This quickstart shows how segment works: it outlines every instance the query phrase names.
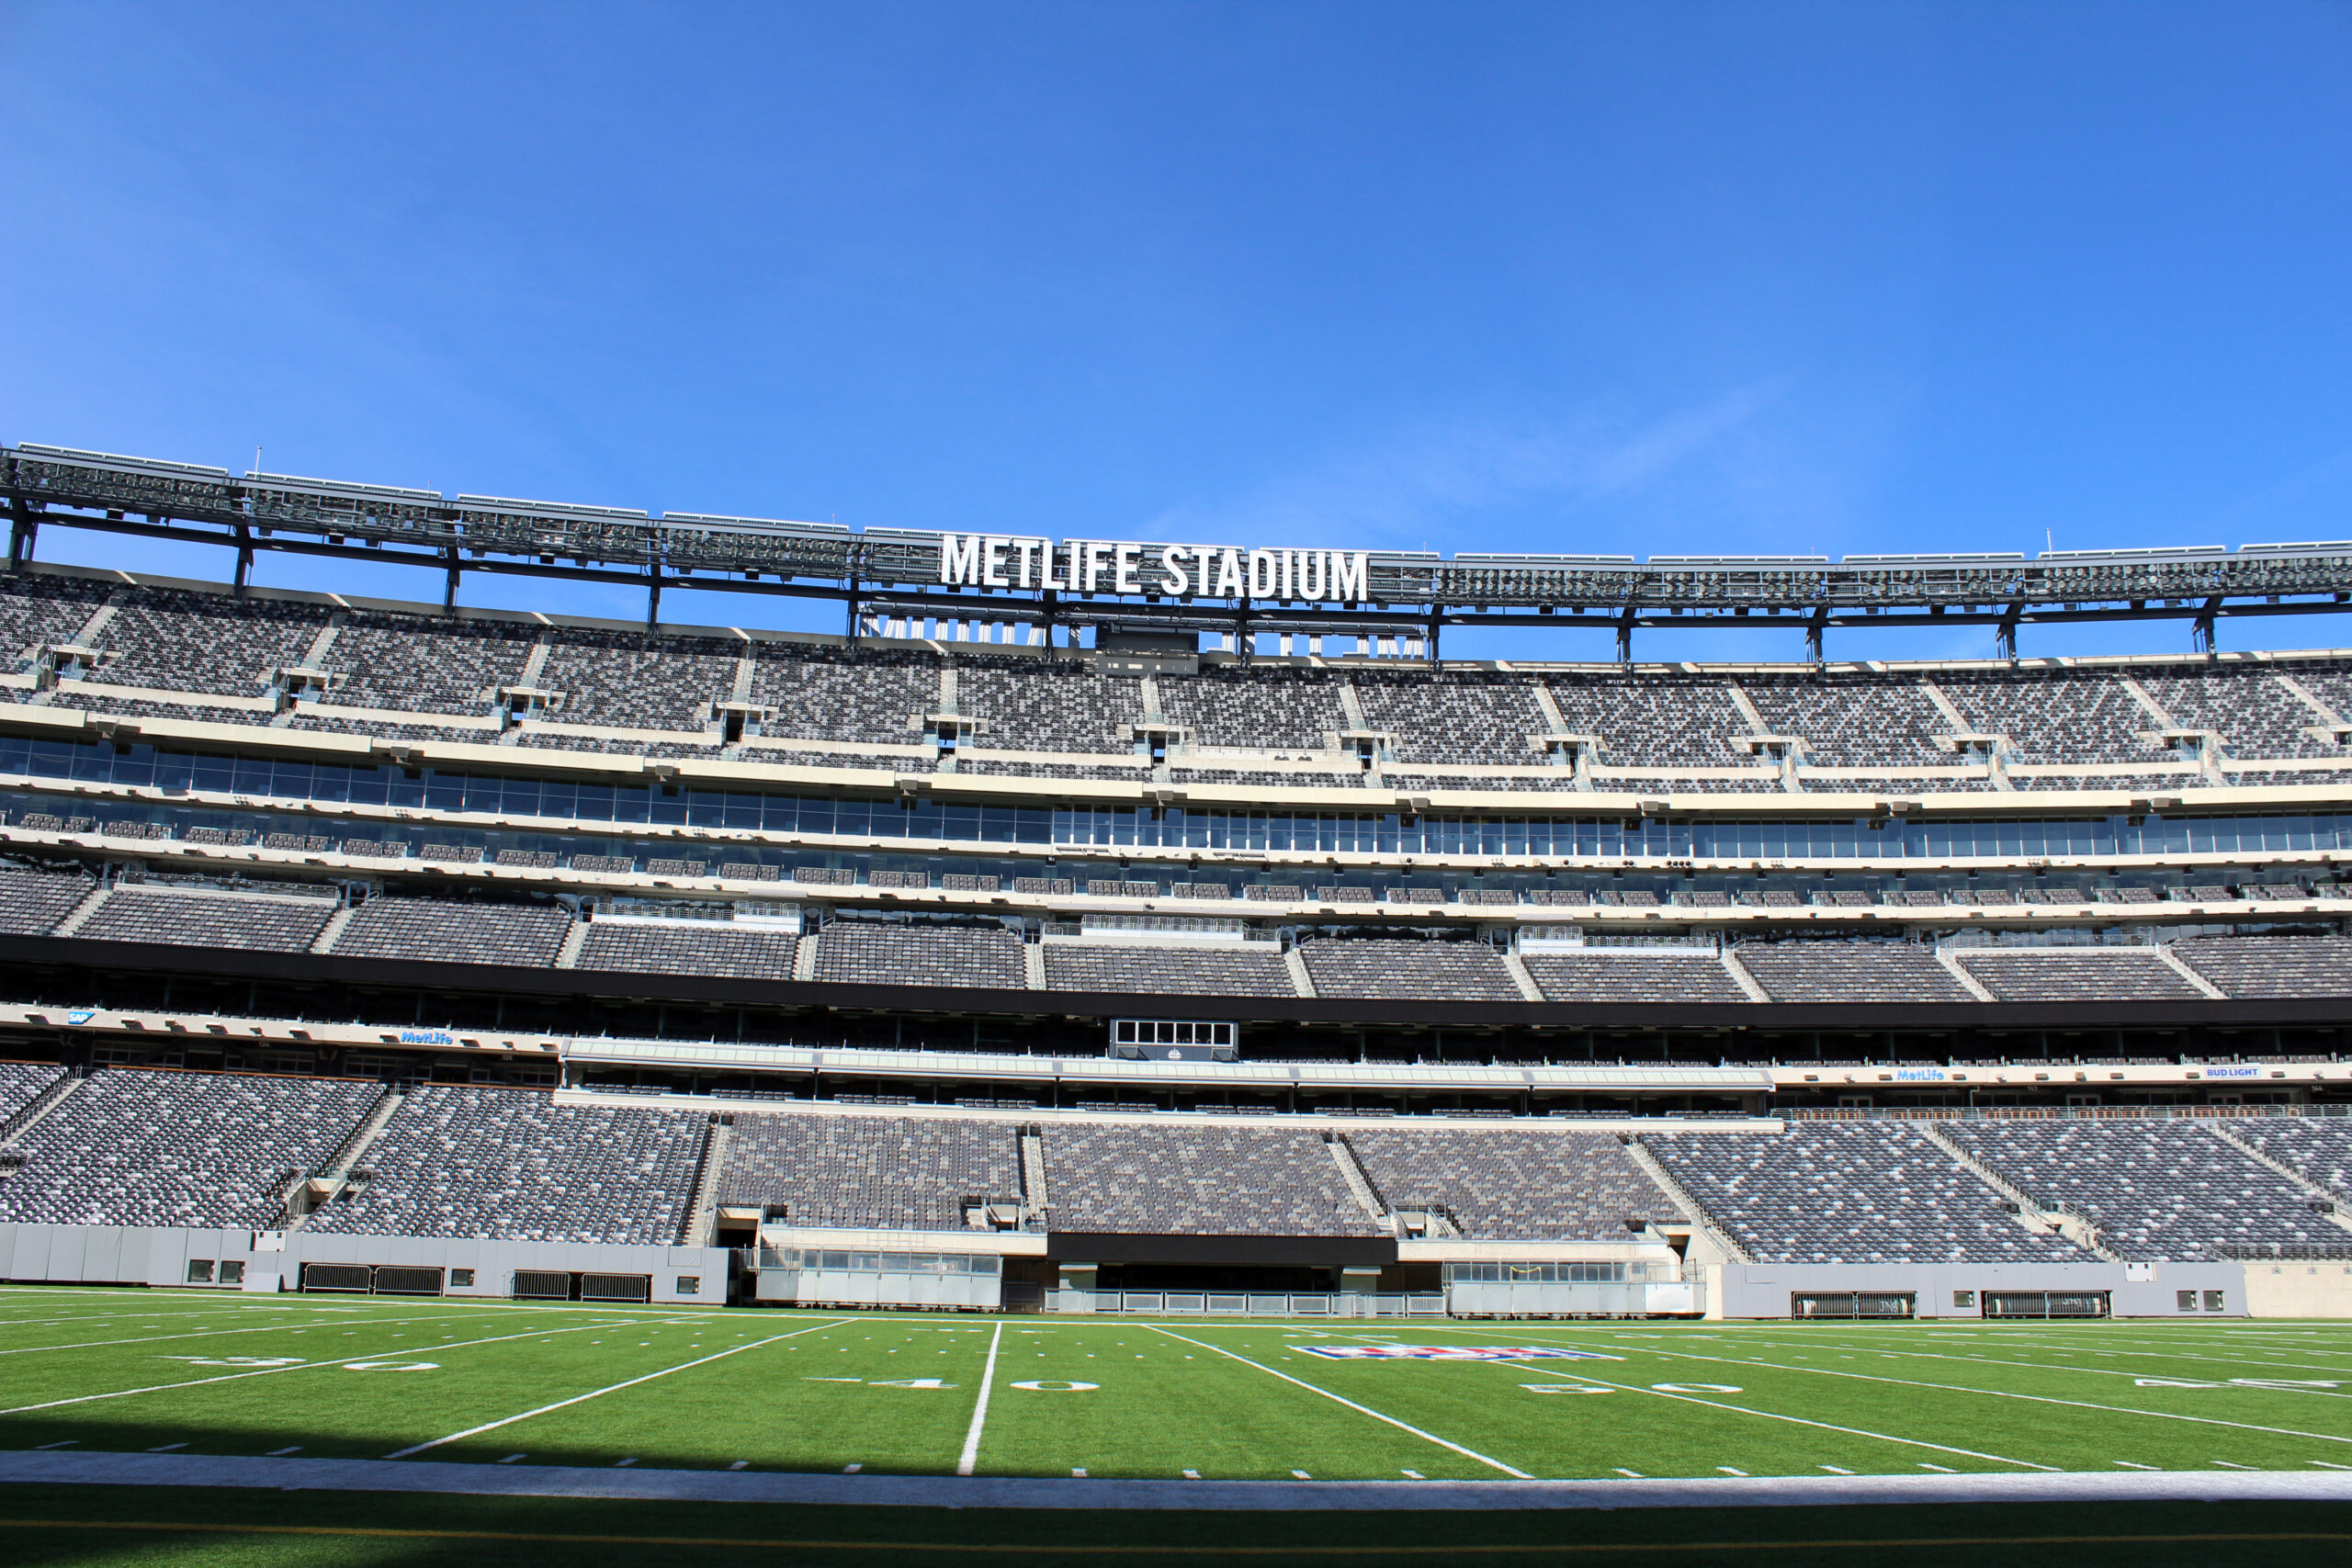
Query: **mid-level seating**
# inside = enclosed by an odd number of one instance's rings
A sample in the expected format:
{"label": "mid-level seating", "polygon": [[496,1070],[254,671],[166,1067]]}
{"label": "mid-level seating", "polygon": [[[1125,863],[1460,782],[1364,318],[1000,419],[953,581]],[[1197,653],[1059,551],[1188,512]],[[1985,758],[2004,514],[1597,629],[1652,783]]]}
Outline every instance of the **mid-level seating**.
{"label": "mid-level seating", "polygon": [[795,1226],[939,1231],[965,1229],[965,1202],[1017,1201],[1021,1194],[1017,1126],[1010,1122],[903,1116],[741,1114],[736,1118],[726,1156],[719,1201],[726,1205],[755,1206]]}
{"label": "mid-level seating", "polygon": [[268,690],[270,671],[300,664],[312,640],[327,623],[329,610],[320,604],[150,589],[133,594],[108,620],[97,639],[108,657],[98,676],[107,683],[184,692],[252,696]]}
{"label": "mid-level seating", "polygon": [[1347,1133],[1344,1138],[1385,1208],[1441,1212],[1463,1235],[1476,1239],[1624,1239],[1646,1220],[1679,1218],[1674,1206],[1628,1156],[1616,1137],[1544,1133],[1382,1127]]}
{"label": "mid-level seating", "polygon": [[1740,684],[1764,720],[1768,734],[1803,738],[1805,762],[1827,766],[1952,766],[1955,756],[1935,743],[1934,737],[1951,728],[1918,685],[1879,679],[1859,680],[1792,674],[1741,677]]}
{"label": "mid-level seating", "polygon": [[2062,1237],[2030,1232],[2007,1212],[1998,1194],[1916,1129],[1899,1122],[1793,1123],[1781,1134],[1651,1134],[1643,1144],[1717,1224],[1763,1264],[2087,1261],[2087,1254]]}
{"label": "mid-level seating", "polygon": [[817,980],[912,986],[1020,988],[1027,983],[1020,939],[1001,925],[969,926],[937,923],[891,923],[842,920],[827,925],[818,936]]}
{"label": "mid-level seating", "polygon": [[379,897],[363,904],[334,945],[336,955],[537,967],[552,963],[571,923],[565,909],[547,905],[467,903],[409,897]]}
{"label": "mid-level seating", "polygon": [[481,714],[487,710],[498,686],[517,685],[537,635],[537,628],[512,622],[464,619],[431,621],[390,613],[354,612],[337,632],[326,662],[342,679],[326,699],[332,705],[401,709],[449,714]]}
{"label": "mid-level seating", "polygon": [[2156,760],[2170,754],[2140,738],[2155,728],[2155,721],[2112,672],[2100,670],[2062,669],[2050,671],[1938,672],[1934,682],[1977,733],[2007,735],[2015,743],[2018,760],[2026,763],[2111,762]]}
{"label": "mid-level seating", "polygon": [[2064,1204],[2095,1222],[2104,1243],[2129,1259],[2211,1258],[2222,1247],[2345,1245],[2352,1235],[2314,1213],[2305,1193],[2192,1121],[1998,1121],[1951,1123],[1945,1129],[1957,1145],[2039,1202]]}
{"label": "mid-level seating", "polygon": [[0,867],[0,933],[37,935],[50,931],[94,889],[96,884],[84,875]]}
{"label": "mid-level seating", "polygon": [[870,649],[854,656],[829,649],[769,645],[754,666],[752,701],[775,710],[763,724],[763,735],[853,742],[910,742],[920,739],[919,716],[936,711],[940,694],[939,660],[929,653]]}
{"label": "mid-level seating", "polygon": [[1135,744],[1134,725],[1145,716],[1139,678],[1103,673],[1087,664],[1067,660],[977,660],[967,658],[958,662],[959,714],[971,717],[979,727],[967,739],[970,745],[995,750],[1044,750],[1102,754],[1130,751]]}
{"label": "mid-level seating", "polygon": [[1635,678],[1621,676],[1553,676],[1546,683],[1570,733],[1600,737],[1602,762],[1620,767],[1695,765],[1728,768],[1749,761],[1728,745],[1724,738],[1751,728],[1731,700],[1728,689],[1721,680],[1645,676]]}
{"label": "mid-level seating", "polygon": [[1498,953],[1481,942],[1369,938],[1329,938],[1302,942],[1298,949],[1319,997],[1378,999],[1420,998],[1509,1001],[1522,1000]]}
{"label": "mid-level seating", "polygon": [[1363,671],[1351,678],[1368,726],[1395,735],[1395,752],[1401,764],[1419,762],[1534,766],[1545,761],[1530,738],[1550,729],[1525,680],[1490,672],[1470,671],[1441,677],[1426,673],[1389,674]]}
{"label": "mid-level seating", "polygon": [[566,628],[554,637],[548,660],[535,684],[562,693],[562,705],[549,716],[559,722],[676,731],[699,729],[708,717],[712,702],[729,697],[745,645],[732,639],[671,637],[652,638],[644,634]]}
{"label": "mid-level seating", "polygon": [[1634,950],[1600,950],[1585,953],[1547,953],[1525,954],[1523,964],[1546,998],[1555,1001],[1621,1002],[1745,1003],[1750,999],[1732,977],[1718,956],[1711,952],[1668,953]]}
{"label": "mid-level seating", "polygon": [[705,1117],[629,1107],[557,1105],[547,1093],[433,1085],[411,1092],[362,1155],[352,1183],[308,1221],[310,1231],[334,1234],[476,1237],[554,1242],[674,1244],[684,1224],[708,1123]]}
{"label": "mid-level seating", "polygon": [[75,934],[85,939],[291,953],[309,952],[339,906],[333,897],[182,891],[133,886],[116,887]]}
{"label": "mid-level seating", "polygon": [[2158,954],[2147,949],[2066,948],[1962,950],[1956,955],[1962,966],[1999,1000],[2199,1000],[2204,995],[2167,965]]}
{"label": "mid-level seating", "polygon": [[1183,1128],[1048,1124],[1042,1136],[1049,1178],[1050,1225],[1055,1232],[1264,1235],[1371,1235],[1384,1233],[1351,1193],[1320,1134],[1306,1130],[1204,1125]]}
{"label": "mid-level seating", "polygon": [[598,919],[589,924],[574,966],[582,969],[788,980],[792,977],[797,939],[789,931],[722,921],[684,920],[617,920]]}
{"label": "mid-level seating", "polygon": [[1168,722],[1191,728],[1204,745],[1315,749],[1327,744],[1327,737],[1351,728],[1339,697],[1337,679],[1325,671],[1302,671],[1282,667],[1252,671],[1231,667],[1205,667],[1197,675],[1161,675],[1158,681]]}
{"label": "mid-level seating", "polygon": [[1969,1002],[1975,998],[1939,964],[1932,950],[1914,944],[1880,942],[1798,942],[1743,944],[1735,951],[1738,962],[1774,1001],[1792,1002]]}
{"label": "mid-level seating", "polygon": [[1295,994],[1281,954],[1267,944],[1266,950],[1055,944],[1044,947],[1046,987],[1057,990],[1213,996],[1285,997]]}
{"label": "mid-level seating", "polygon": [[2173,954],[2231,998],[2317,997],[2352,997],[2352,940],[2340,937],[2233,937],[2188,939],[2174,944]]}
{"label": "mid-level seating", "polygon": [[273,1227],[282,1221],[286,1196],[296,1176],[310,1174],[347,1138],[384,1091],[379,1084],[359,1081],[107,1067],[97,1070],[9,1145],[24,1161],[15,1171],[0,1170],[0,1221],[73,1224]]}

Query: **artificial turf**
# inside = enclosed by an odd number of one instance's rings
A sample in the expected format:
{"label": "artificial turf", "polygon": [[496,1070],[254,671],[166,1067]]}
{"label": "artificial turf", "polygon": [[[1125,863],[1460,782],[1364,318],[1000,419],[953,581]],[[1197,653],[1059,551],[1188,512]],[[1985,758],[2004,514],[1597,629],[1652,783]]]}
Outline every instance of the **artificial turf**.
{"label": "artificial turf", "polygon": [[[2271,1322],[1837,1325],[1238,1321],[658,1309],[21,1287],[0,1290],[0,1449],[413,1460],[454,1463],[953,1475],[984,1383],[990,1394],[971,1466],[979,1476],[1311,1480],[1786,1476],[2207,1470],[2352,1471],[2352,1325]],[[509,1498],[156,1490],[104,1487],[4,1492],[9,1525],[0,1531],[0,1562],[254,1562],[553,1561],[564,1533],[750,1541],[860,1540],[977,1548],[982,1513]],[[1063,1512],[1004,1539],[1208,1549],[1279,1540],[1408,1547],[1638,1545],[1596,1515],[1430,1515],[1408,1529],[1335,1513],[1307,1537],[1267,1516],[1134,1514],[1089,1536]],[[1734,1534],[1804,1540],[1890,1539],[1951,1536],[2275,1535],[2352,1530],[2341,1511],[2140,1505],[2087,1528],[2082,1510],[1995,1509],[2002,1524],[1950,1525],[1968,1509],[1749,1509]],[[2214,1562],[2282,1541],[2153,1542],[2131,1560]],[[1715,1540],[1734,1517],[1711,1508],[1675,1515],[1674,1542]],[[1395,1354],[1395,1346],[1453,1348],[1496,1359],[1430,1360]],[[646,1546],[628,1560],[646,1562],[735,1549]],[[252,1533],[260,1525],[357,1530],[346,1535]],[[1512,1349],[1573,1352],[1570,1358],[1494,1357]],[[418,1527],[458,1530],[452,1537],[383,1535]]]}

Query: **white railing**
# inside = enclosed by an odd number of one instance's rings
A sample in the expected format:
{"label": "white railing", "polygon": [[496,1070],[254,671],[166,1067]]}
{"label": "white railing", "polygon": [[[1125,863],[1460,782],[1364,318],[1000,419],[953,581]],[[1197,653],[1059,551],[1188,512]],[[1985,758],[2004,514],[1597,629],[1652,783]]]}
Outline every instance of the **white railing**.
{"label": "white railing", "polygon": [[1045,1292],[1045,1310],[1050,1313],[1104,1314],[1130,1314],[1177,1316],[1326,1317],[1360,1318],[1396,1317],[1442,1317],[1447,1314],[1443,1294],[1329,1292],[1257,1293],[1253,1292],[1108,1292],[1063,1289]]}

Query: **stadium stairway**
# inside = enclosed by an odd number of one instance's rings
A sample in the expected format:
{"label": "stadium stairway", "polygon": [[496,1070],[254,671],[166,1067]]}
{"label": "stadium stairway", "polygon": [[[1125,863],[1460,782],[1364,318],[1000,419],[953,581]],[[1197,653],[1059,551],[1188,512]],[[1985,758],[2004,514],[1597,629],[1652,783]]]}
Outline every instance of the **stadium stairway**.
{"label": "stadium stairway", "polygon": [[[2109,1263],[2123,1261],[2121,1255],[2106,1246],[2099,1238],[2096,1225],[2083,1216],[2066,1212],[2047,1212],[2037,1201],[1960,1146],[1933,1122],[1915,1122],[1916,1130],[1951,1157],[1962,1168],[2014,1205],[2013,1213],[2022,1229],[2043,1235],[2054,1232]],[[2036,1218],[2047,1224],[2047,1231],[2035,1226]]]}
{"label": "stadium stairway", "polygon": [[297,1213],[290,1197],[287,1229],[300,1230],[311,1215],[333,1201],[350,1179],[368,1147],[375,1142],[406,1097],[401,1089],[388,1084],[383,1094],[345,1143],[296,1194],[303,1200]]}
{"label": "stadium stairway", "polygon": [[2223,1119],[2200,1120],[2197,1125],[2277,1175],[2313,1200],[2315,1212],[2329,1222],[2352,1233],[2352,1220],[2342,1212],[2338,1194],[2312,1181],[2293,1168],[2273,1157],[2231,1130]]}
{"label": "stadium stairway", "polygon": [[1730,1235],[1637,1138],[1630,1138],[1623,1145],[1629,1158],[1651,1179],[1682,1213],[1683,1219],[1705,1235],[1732,1261],[1753,1266],[1756,1259]]}

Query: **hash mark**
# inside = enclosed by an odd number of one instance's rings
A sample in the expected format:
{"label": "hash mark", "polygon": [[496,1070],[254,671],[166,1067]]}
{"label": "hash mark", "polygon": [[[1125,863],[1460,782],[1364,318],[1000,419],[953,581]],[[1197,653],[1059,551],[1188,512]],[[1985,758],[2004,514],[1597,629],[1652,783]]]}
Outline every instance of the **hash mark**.
{"label": "hash mark", "polygon": [[187,1441],[181,1441],[152,1448],[145,1451],[155,1453],[175,1451],[189,1446]]}
{"label": "hash mark", "polygon": [[1931,1463],[1921,1461],[1919,1467],[1928,1470],[1942,1473],[1957,1473],[1957,1472],[1950,1468]]}
{"label": "hash mark", "polygon": [[2352,1467],[2329,1461],[2311,1461],[2310,1463],[2315,1466],[2338,1471],[2352,1471]]}
{"label": "hash mark", "polygon": [[2250,1466],[2222,1461],[2211,1461],[2216,1467],[2245,1471],[2251,1471],[2256,1468]]}
{"label": "hash mark", "polygon": [[293,1445],[271,1451],[266,1457],[282,1457],[301,1451],[301,1445]]}
{"label": "hash mark", "polygon": [[739,1460],[731,1463],[728,1468],[731,1471],[739,1471],[748,1468],[750,1461]]}
{"label": "hash mark", "polygon": [[54,1450],[74,1445],[78,1443],[79,1439],[65,1439],[56,1442],[39,1446],[41,1450]]}
{"label": "hash mark", "polygon": [[1402,1474],[1408,1478],[1418,1481],[1427,1479],[1421,1472],[1408,1469],[1402,1471]]}
{"label": "hash mark", "polygon": [[1729,1466],[1719,1465],[1715,1467],[1718,1471],[1731,1475],[1744,1477],[1747,1476],[1749,1472]]}
{"label": "hash mark", "polygon": [[624,1458],[616,1461],[615,1468],[634,1466],[638,1461],[636,1457],[632,1456]]}
{"label": "hash mark", "polygon": [[2133,1461],[2112,1461],[2119,1466],[2142,1471],[2156,1471],[2159,1467]]}
{"label": "hash mark", "polygon": [[862,1463],[854,1462],[844,1466],[842,1473],[852,1474],[860,1472],[863,1468]]}
{"label": "hash mark", "polygon": [[502,1464],[511,1464],[518,1461],[527,1457],[527,1453],[518,1452],[506,1456],[495,1462]]}
{"label": "hash mark", "polygon": [[1842,1475],[1852,1475],[1856,1473],[1850,1470],[1837,1466],[1824,1463],[1818,1467],[1832,1473]]}
{"label": "hash mark", "polygon": [[1201,1480],[1201,1473],[1195,1470],[1184,1470],[1182,1473],[1186,1480]]}
{"label": "hash mark", "polygon": [[1088,1471],[1082,1467],[1076,1467],[1071,1470],[1071,1478],[1087,1478]]}
{"label": "hash mark", "polygon": [[1312,1480],[1310,1473],[1302,1470],[1294,1469],[1290,1472],[1295,1478],[1302,1480]]}
{"label": "hash mark", "polygon": [[1617,1473],[1629,1478],[1643,1478],[1640,1472],[1621,1467],[1614,1467]]}

